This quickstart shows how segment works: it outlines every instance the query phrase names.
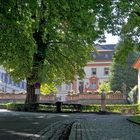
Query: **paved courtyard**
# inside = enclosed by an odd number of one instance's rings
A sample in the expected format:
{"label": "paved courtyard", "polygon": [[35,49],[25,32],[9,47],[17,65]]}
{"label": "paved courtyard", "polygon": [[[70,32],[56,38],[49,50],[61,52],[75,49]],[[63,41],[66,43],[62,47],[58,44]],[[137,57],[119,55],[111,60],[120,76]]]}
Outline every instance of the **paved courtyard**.
{"label": "paved courtyard", "polygon": [[86,113],[79,113],[73,114],[67,113],[63,114],[47,113],[38,113],[12,112],[5,110],[0,110],[0,140],[139,140],[140,138],[140,126],[137,125],[129,122],[126,120],[128,116],[124,115],[113,114],[107,115],[101,115]]}

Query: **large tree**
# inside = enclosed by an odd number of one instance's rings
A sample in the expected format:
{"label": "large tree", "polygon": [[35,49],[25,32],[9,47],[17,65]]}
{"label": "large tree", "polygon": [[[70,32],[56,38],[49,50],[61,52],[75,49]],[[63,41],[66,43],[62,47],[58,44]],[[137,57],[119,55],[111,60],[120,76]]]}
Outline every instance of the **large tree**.
{"label": "large tree", "polygon": [[102,37],[103,33],[106,28],[109,21],[108,18],[111,11],[109,5],[110,7],[110,2],[103,3],[99,2],[87,1],[83,0],[79,1],[71,0],[73,1],[65,0],[27,0],[23,1],[19,0],[0,0],[0,60],[1,64],[5,67],[9,74],[16,80],[27,79],[27,95],[26,102],[36,102],[37,98],[35,95],[35,83],[37,82],[41,83],[44,82],[50,83],[55,82],[55,83],[69,80],[73,80],[75,74],[82,76],[83,72],[82,68],[90,58],[90,53],[93,49],[92,45],[94,40]]}
{"label": "large tree", "polygon": [[[137,53],[130,53],[125,62],[125,64],[121,62],[123,61],[118,62],[118,61],[116,62],[114,58],[111,69],[110,82],[111,88],[113,91],[117,91],[118,90],[124,92],[127,92],[128,93],[136,84],[137,86],[137,72],[132,66],[136,59],[138,55]],[[123,91],[124,85],[125,87],[125,91]],[[118,49],[122,46],[118,46],[117,49]],[[125,93],[123,93],[125,94],[127,93]]]}
{"label": "large tree", "polygon": [[[140,1],[138,0],[122,0],[122,2],[118,7],[120,15],[123,19],[121,21],[125,22],[122,25],[121,23],[121,28],[119,28],[119,33],[121,37],[121,39],[119,43],[119,47],[120,46],[115,53],[115,57],[116,61],[120,62],[121,60],[124,64],[130,52],[140,51]],[[119,20],[118,21],[119,23]]]}
{"label": "large tree", "polygon": [[126,22],[125,18],[131,16],[132,11],[135,15],[140,10],[135,11],[131,10],[138,7],[137,1],[119,0],[115,1],[109,0],[102,1],[98,0],[32,0],[0,0],[0,59],[1,65],[3,65],[11,76],[16,80],[27,79],[27,95],[26,102],[36,102],[37,98],[35,95],[35,89],[34,84],[37,82],[41,83],[45,82],[50,83],[55,83],[69,80],[73,80],[75,74],[82,76],[83,72],[82,68],[90,58],[89,53],[93,50],[92,43],[97,39],[101,40],[104,36],[103,34],[105,30],[114,34],[119,34],[121,29],[121,25]]}

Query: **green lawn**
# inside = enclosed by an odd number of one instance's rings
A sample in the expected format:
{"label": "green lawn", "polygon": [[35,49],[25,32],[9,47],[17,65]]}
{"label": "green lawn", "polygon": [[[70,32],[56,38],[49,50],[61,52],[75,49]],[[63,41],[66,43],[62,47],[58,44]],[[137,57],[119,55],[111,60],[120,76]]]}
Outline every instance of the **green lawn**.
{"label": "green lawn", "polygon": [[140,124],[140,114],[138,115],[136,115],[129,118],[129,120]]}

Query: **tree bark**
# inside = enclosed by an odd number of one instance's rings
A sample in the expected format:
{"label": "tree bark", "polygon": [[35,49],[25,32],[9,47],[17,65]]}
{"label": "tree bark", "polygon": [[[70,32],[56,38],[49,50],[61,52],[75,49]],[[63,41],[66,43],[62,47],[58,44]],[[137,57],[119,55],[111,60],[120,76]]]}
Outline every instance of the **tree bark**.
{"label": "tree bark", "polygon": [[[45,55],[46,57],[45,51],[47,48],[47,44],[43,42],[42,36],[43,34],[43,32],[41,31],[42,27],[43,23],[44,25],[45,19],[42,19],[40,22],[40,29],[38,32],[36,29],[33,35],[34,39],[36,42],[37,47],[37,51],[38,52],[34,53],[33,60],[33,64],[31,76],[27,78],[27,94],[25,103],[31,103],[29,104],[36,103],[39,101],[39,95],[36,95],[35,92],[35,83],[33,84],[31,84],[33,80],[34,81],[39,82],[40,80],[38,75],[39,73],[39,71],[43,66],[45,59]],[[48,39],[49,41],[49,37],[48,35]]]}
{"label": "tree bark", "polygon": [[33,104],[38,102],[39,100],[39,95],[36,95],[35,92],[35,85],[34,84],[30,84],[30,82],[28,78],[27,81],[27,93],[25,103],[28,104]]}

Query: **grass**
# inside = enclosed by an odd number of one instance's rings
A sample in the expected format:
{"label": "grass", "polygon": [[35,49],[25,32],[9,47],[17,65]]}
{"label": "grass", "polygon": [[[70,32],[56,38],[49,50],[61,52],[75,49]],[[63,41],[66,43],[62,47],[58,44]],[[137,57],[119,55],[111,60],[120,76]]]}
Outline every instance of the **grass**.
{"label": "grass", "polygon": [[138,115],[136,115],[129,118],[129,120],[134,122],[140,124],[140,114]]}

